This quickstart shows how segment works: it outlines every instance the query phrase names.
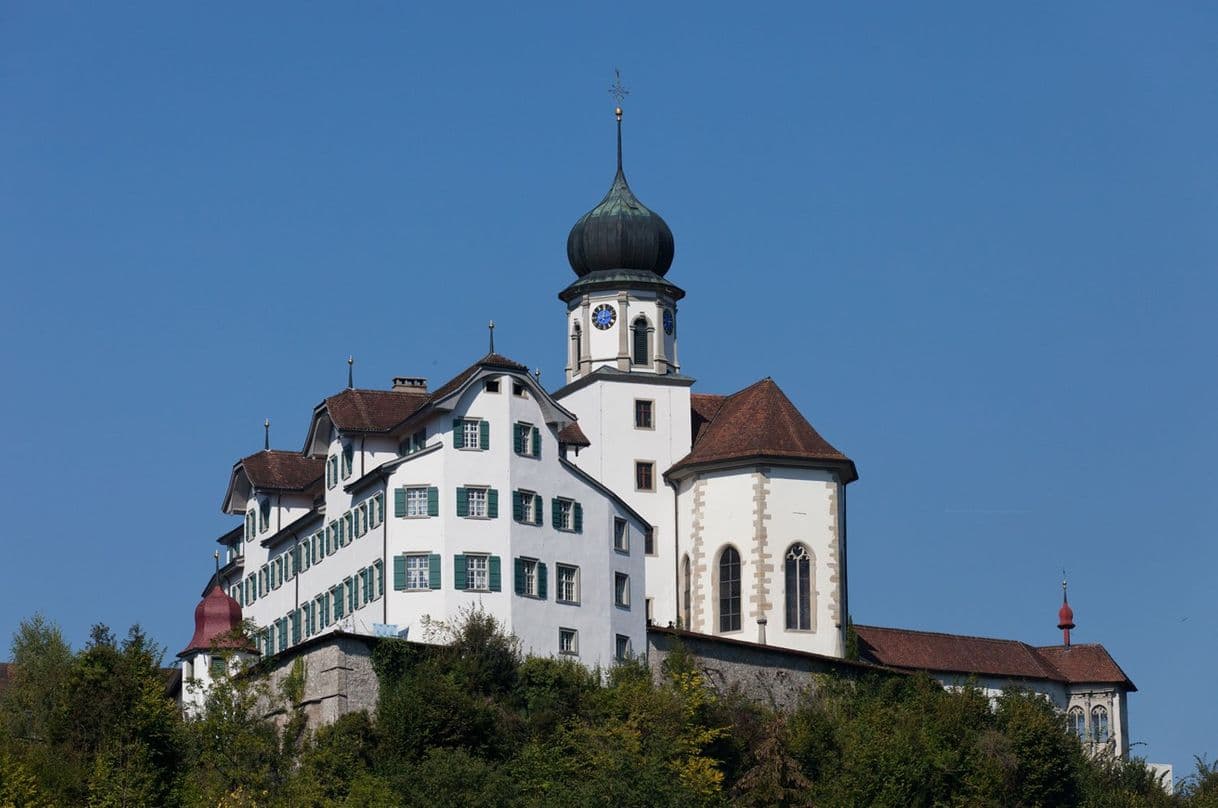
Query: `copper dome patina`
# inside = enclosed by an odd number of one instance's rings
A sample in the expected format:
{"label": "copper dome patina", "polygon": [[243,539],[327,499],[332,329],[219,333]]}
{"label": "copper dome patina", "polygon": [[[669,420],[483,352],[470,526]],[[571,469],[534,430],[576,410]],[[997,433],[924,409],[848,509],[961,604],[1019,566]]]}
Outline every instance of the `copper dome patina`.
{"label": "copper dome patina", "polygon": [[675,250],[673,235],[663,218],[643,205],[629,188],[622,165],[621,130],[621,110],[617,110],[618,124],[617,171],[610,189],[601,202],[579,219],[570,231],[567,244],[568,260],[575,273],[582,278],[592,272],[607,270],[630,270],[651,272],[662,277],[671,266]]}

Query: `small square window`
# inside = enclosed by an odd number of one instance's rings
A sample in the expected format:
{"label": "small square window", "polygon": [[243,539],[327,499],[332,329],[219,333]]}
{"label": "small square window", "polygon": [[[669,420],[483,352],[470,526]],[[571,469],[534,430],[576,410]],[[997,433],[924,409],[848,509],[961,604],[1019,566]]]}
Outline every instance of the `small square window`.
{"label": "small square window", "polygon": [[636,490],[645,491],[651,491],[655,489],[654,472],[654,463],[650,461],[636,461],[635,466],[636,486]]}
{"label": "small square window", "polygon": [[578,633],[575,629],[565,628],[559,628],[559,653],[567,655],[578,655]]}
{"label": "small square window", "polygon": [[489,393],[500,393],[500,383],[498,379],[489,379],[485,381],[484,386],[485,391]]}
{"label": "small square window", "polygon": [[614,575],[614,597],[615,605],[622,608],[630,608],[630,588],[629,577],[627,574],[616,572]]}
{"label": "small square window", "polygon": [[635,427],[642,429],[654,429],[653,414],[654,403],[650,400],[643,400],[639,399],[635,401]]}
{"label": "small square window", "polygon": [[513,395],[520,397],[524,397],[528,394],[525,387],[522,383],[516,382],[513,385]]}
{"label": "small square window", "polygon": [[628,660],[632,654],[632,650],[630,638],[626,635],[619,635],[616,638],[615,652],[616,658],[620,661]]}
{"label": "small square window", "polygon": [[628,524],[626,520],[615,516],[614,521],[614,550],[621,552],[629,552],[629,541]]}
{"label": "small square window", "polygon": [[406,559],[406,589],[416,591],[430,589],[429,566],[429,554],[407,554]]}
{"label": "small square window", "polygon": [[579,604],[579,568],[575,566],[556,564],[557,586],[556,600],[560,603],[573,604]]}

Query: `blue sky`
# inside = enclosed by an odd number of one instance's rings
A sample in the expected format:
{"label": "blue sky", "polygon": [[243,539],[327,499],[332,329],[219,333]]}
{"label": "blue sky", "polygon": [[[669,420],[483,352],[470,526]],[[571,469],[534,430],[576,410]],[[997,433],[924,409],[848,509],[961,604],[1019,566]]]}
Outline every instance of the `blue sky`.
{"label": "blue sky", "polygon": [[1079,642],[1104,642],[1139,687],[1130,704],[1135,752],[1187,768],[1194,754],[1217,756],[1218,705],[1209,692],[1218,663],[1214,522],[1218,397],[1214,371],[1218,190],[1218,12],[1203,4],[806,4],[749,9],[738,4],[486,5],[366,3],[203,6],[10,2],[0,8],[0,338],[8,462],[0,466],[0,503],[7,518],[0,582],[0,637],[40,609],[80,645],[95,620],[121,629],[138,620],[174,654],[187,639],[216,538],[234,522],[218,511],[232,461],[261,447],[264,416],[277,447],[299,449],[312,405],[343,386],[350,353],[360,386],[386,386],[394,374],[446,379],[485,351],[487,319],[497,321],[497,347],[559,383],[564,357],[565,238],[570,225],[606,191],[613,171],[612,74],[618,66],[628,87],[624,155],[633,190],[671,225],[678,247],[670,279],[683,287],[681,362],[701,392],[730,392],[771,374],[823,435],[857,461],[862,478],[850,488],[850,601],[856,622],[1054,642],[1061,569],[1068,568]]}

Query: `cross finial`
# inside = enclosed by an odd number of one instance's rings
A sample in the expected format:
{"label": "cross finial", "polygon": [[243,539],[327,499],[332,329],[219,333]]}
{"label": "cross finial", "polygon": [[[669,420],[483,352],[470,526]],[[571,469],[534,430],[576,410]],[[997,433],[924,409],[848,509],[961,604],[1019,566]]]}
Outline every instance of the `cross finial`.
{"label": "cross finial", "polygon": [[610,85],[609,94],[616,100],[616,115],[619,121],[622,115],[621,106],[626,96],[628,96],[630,91],[622,84],[620,76],[620,70],[615,68],[615,75],[614,82]]}
{"label": "cross finial", "polygon": [[495,324],[493,320],[488,321],[489,339],[489,352],[493,354],[495,352],[494,341],[494,334]]}
{"label": "cross finial", "polygon": [[354,360],[353,355],[349,355],[347,360],[348,368],[348,380],[347,385],[348,389],[354,389],[353,378],[353,368]]}
{"label": "cross finial", "polygon": [[270,447],[269,436],[270,423],[269,418],[264,420],[264,450],[269,451]]}

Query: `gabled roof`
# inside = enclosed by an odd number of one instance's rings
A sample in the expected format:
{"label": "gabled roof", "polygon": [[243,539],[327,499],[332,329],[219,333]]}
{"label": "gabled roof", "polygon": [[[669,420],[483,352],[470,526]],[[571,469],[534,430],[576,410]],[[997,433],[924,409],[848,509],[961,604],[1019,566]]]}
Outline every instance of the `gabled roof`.
{"label": "gabled roof", "polygon": [[691,419],[694,439],[691,452],[667,471],[670,475],[691,466],[749,459],[784,459],[820,462],[843,469],[845,483],[857,479],[857,472],[852,461],[822,438],[773,381],[768,377],[729,396],[691,394]]}
{"label": "gabled roof", "polygon": [[359,432],[382,433],[389,432],[424,406],[429,400],[428,394],[415,391],[390,391],[363,389],[347,389],[326,399],[323,404],[331,420],[338,429],[345,432]]}
{"label": "gabled roof", "polygon": [[484,368],[500,368],[519,372],[528,373],[528,367],[497,353],[492,353],[487,354],[437,389],[430,397],[432,401],[439,401],[457,390],[474,375]]}
{"label": "gabled roof", "polygon": [[314,483],[321,479],[324,473],[324,459],[305,456],[297,452],[278,450],[264,450],[241,460],[238,465],[242,467],[254,487],[260,490],[291,491],[305,491]]}
{"label": "gabled roof", "polygon": [[862,655],[878,664],[904,669],[1021,679],[1047,680],[1074,684],[1089,683],[1118,683],[1132,691],[1137,689],[1100,645],[1083,645],[1037,648],[1018,641],[892,628],[855,625],[854,629],[860,640]]}

